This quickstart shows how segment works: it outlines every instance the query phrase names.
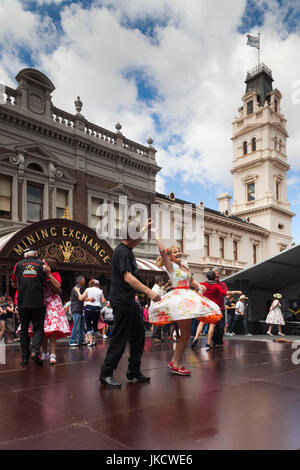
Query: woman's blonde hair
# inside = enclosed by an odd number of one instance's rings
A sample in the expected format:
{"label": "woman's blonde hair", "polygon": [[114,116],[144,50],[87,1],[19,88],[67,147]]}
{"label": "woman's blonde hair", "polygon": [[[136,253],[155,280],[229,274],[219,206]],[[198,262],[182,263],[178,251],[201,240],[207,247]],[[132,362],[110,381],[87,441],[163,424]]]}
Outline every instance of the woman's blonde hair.
{"label": "woman's blonde hair", "polygon": [[89,287],[99,287],[99,281],[95,279],[91,279],[89,282]]}
{"label": "woman's blonde hair", "polygon": [[[165,249],[166,254],[169,256],[171,256],[172,252],[173,249],[177,249],[177,248],[181,249],[178,246],[174,245],[173,245],[170,247]],[[162,256],[161,255],[157,258],[156,263],[156,265],[161,268],[164,264]]]}

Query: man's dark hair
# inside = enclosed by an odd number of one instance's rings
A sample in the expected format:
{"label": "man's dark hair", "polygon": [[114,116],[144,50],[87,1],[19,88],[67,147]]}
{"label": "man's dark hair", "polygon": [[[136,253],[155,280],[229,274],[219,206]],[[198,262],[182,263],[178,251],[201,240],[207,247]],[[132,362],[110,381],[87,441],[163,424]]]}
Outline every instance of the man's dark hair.
{"label": "man's dark hair", "polygon": [[76,277],[76,284],[78,284],[81,279],[85,277],[82,275],[80,275]]}
{"label": "man's dark hair", "polygon": [[134,240],[138,239],[141,231],[141,227],[140,220],[136,219],[132,220],[129,220],[125,222],[121,230],[122,238],[125,240]]}
{"label": "man's dark hair", "polygon": [[215,271],[209,271],[207,274],[207,278],[209,281],[213,281],[217,278],[216,277]]}

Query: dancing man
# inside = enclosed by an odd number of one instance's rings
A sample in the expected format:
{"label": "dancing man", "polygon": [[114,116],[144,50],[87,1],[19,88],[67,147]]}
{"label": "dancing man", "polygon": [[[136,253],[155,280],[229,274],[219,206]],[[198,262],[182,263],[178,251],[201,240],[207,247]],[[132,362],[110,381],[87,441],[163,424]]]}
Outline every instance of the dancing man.
{"label": "dancing man", "polygon": [[[22,356],[21,365],[26,366],[29,361],[29,357],[39,366],[44,365],[40,355],[40,348],[42,343],[44,332],[45,304],[45,282],[47,275],[43,268],[44,262],[38,258],[38,252],[32,249],[28,249],[24,251],[25,259],[18,262],[15,266],[11,280],[13,287],[17,287],[18,291],[18,297],[17,301],[21,324],[21,354]],[[30,322],[32,322],[33,330],[33,336],[31,349],[30,353],[30,338],[28,332]]]}
{"label": "dancing man", "polygon": [[[120,360],[124,352],[127,342],[130,344],[130,354],[127,375],[127,380],[132,380],[136,379],[140,382],[149,382],[150,378],[143,375],[140,369],[145,340],[145,332],[143,323],[143,319],[140,315],[138,309],[138,305],[135,301],[136,290],[146,294],[151,300],[156,301],[160,300],[160,296],[147,287],[138,279],[139,275],[135,257],[132,250],[141,242],[142,238],[141,236],[137,238],[137,231],[140,233],[135,221],[127,223],[126,232],[126,236],[119,245],[115,248],[112,261],[112,268],[111,287],[109,295],[109,299],[114,313],[114,328],[104,362],[101,369],[100,380],[102,384],[112,388],[121,388],[121,383],[114,379],[113,372],[117,367]],[[151,224],[151,219],[149,219],[145,228],[141,229],[143,234]]]}

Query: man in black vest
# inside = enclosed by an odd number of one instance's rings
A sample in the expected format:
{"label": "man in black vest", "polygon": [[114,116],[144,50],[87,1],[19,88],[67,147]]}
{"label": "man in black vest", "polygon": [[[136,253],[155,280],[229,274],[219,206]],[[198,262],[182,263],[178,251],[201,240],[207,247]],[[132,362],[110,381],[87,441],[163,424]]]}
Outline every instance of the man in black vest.
{"label": "man in black vest", "polygon": [[[130,344],[130,354],[127,375],[128,380],[136,380],[140,382],[149,382],[150,378],[143,375],[140,369],[145,340],[145,331],[142,317],[139,313],[138,306],[135,300],[136,290],[145,293],[152,301],[160,301],[160,296],[142,283],[138,278],[138,270],[135,257],[132,251],[140,242],[143,238],[134,235],[137,233],[133,230],[134,222],[127,224],[125,237],[119,245],[115,248],[112,263],[112,270],[111,287],[109,295],[109,299],[114,313],[114,328],[104,363],[101,369],[100,381],[102,384],[112,388],[121,388],[121,383],[113,378],[113,370],[117,368],[119,362],[124,352],[127,342]],[[151,219],[148,219],[147,226],[142,231],[144,233],[151,224]],[[139,226],[135,228],[139,232]]]}
{"label": "man in black vest", "polygon": [[[28,249],[24,251],[25,259],[17,263],[14,268],[13,274],[11,279],[13,287],[17,287],[18,291],[17,301],[21,324],[21,344],[22,366],[26,366],[29,361],[29,357],[39,366],[43,365],[40,355],[40,349],[43,338],[44,332],[45,302],[44,290],[45,286],[45,282],[47,275],[43,268],[44,262],[38,258],[38,252],[32,249]],[[30,339],[28,333],[28,328],[31,320],[33,328],[33,336],[30,355]]]}

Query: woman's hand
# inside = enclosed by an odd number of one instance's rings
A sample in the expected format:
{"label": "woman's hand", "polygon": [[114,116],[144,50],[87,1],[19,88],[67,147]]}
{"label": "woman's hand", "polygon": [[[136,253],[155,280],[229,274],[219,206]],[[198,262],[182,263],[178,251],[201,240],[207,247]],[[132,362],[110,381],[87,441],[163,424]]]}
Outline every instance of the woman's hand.
{"label": "woman's hand", "polygon": [[50,267],[46,264],[44,264],[43,267],[44,272],[46,273],[49,278],[51,274],[51,270]]}

